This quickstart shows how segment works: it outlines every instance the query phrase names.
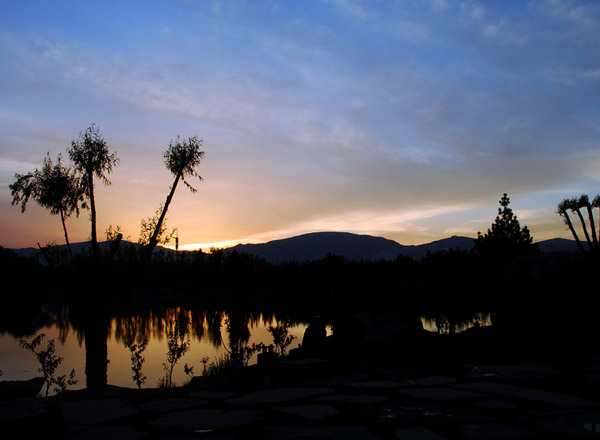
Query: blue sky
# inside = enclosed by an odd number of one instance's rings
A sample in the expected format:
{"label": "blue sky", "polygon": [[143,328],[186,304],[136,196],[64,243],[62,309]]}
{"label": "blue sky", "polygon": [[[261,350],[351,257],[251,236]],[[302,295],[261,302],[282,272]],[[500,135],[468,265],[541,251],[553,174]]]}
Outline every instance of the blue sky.
{"label": "blue sky", "polygon": [[[0,204],[0,244],[11,248],[62,240],[60,221],[32,204],[24,214],[11,205],[9,186],[15,174],[39,168],[47,151],[56,157],[92,123],[97,123],[109,145],[122,160],[111,176],[112,187],[98,189],[99,230],[119,224],[131,240],[137,240],[140,219],[150,216],[165,198],[172,180],[161,159],[171,139],[196,135],[203,139],[206,156],[198,171],[203,177],[196,195],[179,188],[169,212],[169,227],[177,227],[182,245],[263,241],[312,231],[339,230],[384,236],[406,244],[424,243],[451,235],[474,236],[492,223],[502,193],[507,192],[517,215],[537,239],[570,236],[555,209],[562,198],[600,192],[600,3],[592,1],[361,1],[357,0],[287,1],[43,1],[0,2]],[[74,241],[85,240],[90,233],[86,213],[67,222]]]}

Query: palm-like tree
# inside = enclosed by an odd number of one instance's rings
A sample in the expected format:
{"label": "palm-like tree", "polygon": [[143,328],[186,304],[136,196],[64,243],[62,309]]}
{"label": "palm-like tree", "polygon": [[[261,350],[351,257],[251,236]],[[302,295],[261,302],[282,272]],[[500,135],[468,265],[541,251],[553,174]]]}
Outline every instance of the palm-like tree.
{"label": "palm-like tree", "polygon": [[98,178],[107,186],[111,184],[107,177],[119,162],[116,152],[111,154],[109,152],[106,141],[102,138],[99,128],[93,123],[84,133],[80,133],[80,139],[72,142],[71,148],[67,152],[77,171],[81,176],[81,183],[82,189],[89,201],[91,213],[91,238],[94,257],[98,258],[98,251],[96,225],[96,212],[94,190],[94,177]]}
{"label": "palm-like tree", "polygon": [[143,255],[144,259],[149,258],[153,250],[157,244],[162,225],[178,184],[181,179],[193,194],[198,191],[188,183],[185,177],[198,177],[201,182],[202,178],[196,171],[196,167],[199,165],[205,154],[200,148],[202,147],[202,141],[196,135],[183,140],[178,136],[175,141],[171,141],[168,150],[163,153],[165,161],[165,165],[175,178],[155,227],[154,231],[147,245],[145,246]]}
{"label": "palm-like tree", "polygon": [[560,202],[557,207],[557,213],[563,217],[576,242],[578,248],[583,254],[587,253],[579,238],[577,233],[571,220],[568,211],[578,212],[579,218],[583,225],[585,233],[589,243],[589,234],[587,233],[587,229],[585,229],[585,223],[578,207],[579,205],[579,200],[575,198],[571,198],[569,199],[565,199]]}
{"label": "palm-like tree", "polygon": [[15,174],[15,180],[9,187],[13,196],[12,205],[21,204],[21,212],[25,211],[29,198],[35,200],[37,204],[49,210],[51,215],[60,215],[62,225],[69,254],[73,259],[73,254],[69,240],[65,221],[74,211],[79,216],[79,203],[84,207],[84,201],[79,179],[72,168],[63,166],[61,155],[58,156],[57,163],[53,164],[49,152],[43,162],[43,167],[27,174]]}

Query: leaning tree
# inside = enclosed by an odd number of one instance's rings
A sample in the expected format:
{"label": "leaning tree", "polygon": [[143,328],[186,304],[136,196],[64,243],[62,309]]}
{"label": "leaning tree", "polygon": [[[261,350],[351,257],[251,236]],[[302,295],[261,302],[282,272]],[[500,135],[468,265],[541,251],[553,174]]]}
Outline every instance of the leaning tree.
{"label": "leaning tree", "polygon": [[165,161],[165,165],[175,178],[157,221],[156,221],[153,233],[143,251],[143,259],[149,259],[152,252],[158,243],[159,234],[163,231],[162,225],[180,179],[185,184],[192,193],[198,192],[186,179],[188,177],[198,177],[201,182],[202,177],[198,175],[196,168],[204,157],[205,153],[199,149],[202,147],[202,141],[196,136],[190,137],[186,139],[182,139],[178,136],[175,141],[171,141],[168,150],[163,153]]}
{"label": "leaning tree", "polygon": [[60,215],[60,217],[69,254],[73,259],[73,254],[70,244],[66,224],[66,220],[74,211],[78,216],[80,203],[84,207],[84,198],[81,190],[80,181],[72,167],[63,167],[61,155],[59,155],[56,164],[53,164],[49,152],[44,160],[42,168],[26,174],[15,174],[15,180],[9,187],[13,196],[12,205],[21,204],[21,212],[25,211],[28,202],[31,198],[39,205],[49,210],[51,215]]}
{"label": "leaning tree", "polygon": [[94,177],[98,178],[107,186],[111,184],[107,177],[119,162],[116,152],[111,154],[108,148],[107,143],[102,137],[99,128],[93,123],[84,133],[80,133],[79,141],[72,141],[71,147],[68,151],[69,156],[81,178],[81,184],[82,190],[85,194],[90,206],[91,214],[91,240],[94,257],[97,259],[99,254],[97,242],[96,219],[96,210],[94,188]]}

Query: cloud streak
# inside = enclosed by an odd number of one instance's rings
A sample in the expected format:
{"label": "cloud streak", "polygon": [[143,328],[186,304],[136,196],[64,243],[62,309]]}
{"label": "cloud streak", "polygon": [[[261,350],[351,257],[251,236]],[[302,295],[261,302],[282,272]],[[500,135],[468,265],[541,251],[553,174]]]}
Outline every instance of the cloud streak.
{"label": "cloud streak", "polygon": [[[311,3],[309,7],[297,8],[294,2],[279,5],[237,1],[151,3],[133,8],[99,6],[87,37],[54,24],[89,15],[89,6],[69,2],[60,16],[42,4],[32,20],[20,6],[3,7],[7,25],[0,35],[1,89],[6,99],[0,108],[0,177],[5,188],[0,194],[3,204],[9,199],[6,188],[13,174],[37,166],[47,151],[57,154],[91,122],[97,122],[123,159],[112,180],[126,194],[135,194],[134,210],[120,220],[135,235],[139,219],[153,213],[170,181],[161,163],[161,153],[175,135],[198,135],[206,141],[201,200],[177,193],[170,219],[186,229],[190,242],[206,243],[328,229],[379,233],[413,243],[441,236],[451,230],[467,230],[475,206],[488,206],[493,220],[496,200],[505,192],[534,204],[549,201],[536,193],[580,188],[593,193],[598,182],[600,91],[598,35],[600,28],[600,9],[595,3],[538,1],[514,4],[447,1],[378,3],[343,0]],[[528,222],[551,222],[540,206],[533,206]],[[127,212],[127,204],[114,197],[115,212]],[[19,216],[5,213],[2,220],[16,226]],[[565,233],[557,216],[556,235]],[[109,17],[131,20],[127,26]],[[0,240],[11,241],[7,231]]]}

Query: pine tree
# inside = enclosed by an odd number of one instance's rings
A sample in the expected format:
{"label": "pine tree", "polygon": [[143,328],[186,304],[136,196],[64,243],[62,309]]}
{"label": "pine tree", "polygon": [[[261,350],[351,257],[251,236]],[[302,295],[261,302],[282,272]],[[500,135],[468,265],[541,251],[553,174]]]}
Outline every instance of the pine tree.
{"label": "pine tree", "polygon": [[484,256],[506,259],[510,259],[520,255],[531,255],[539,252],[538,246],[532,243],[533,239],[527,226],[521,227],[517,217],[509,207],[510,200],[505,192],[503,196],[499,202],[501,206],[498,211],[495,221],[485,235],[478,231],[478,236],[475,242],[475,250],[479,255]]}

